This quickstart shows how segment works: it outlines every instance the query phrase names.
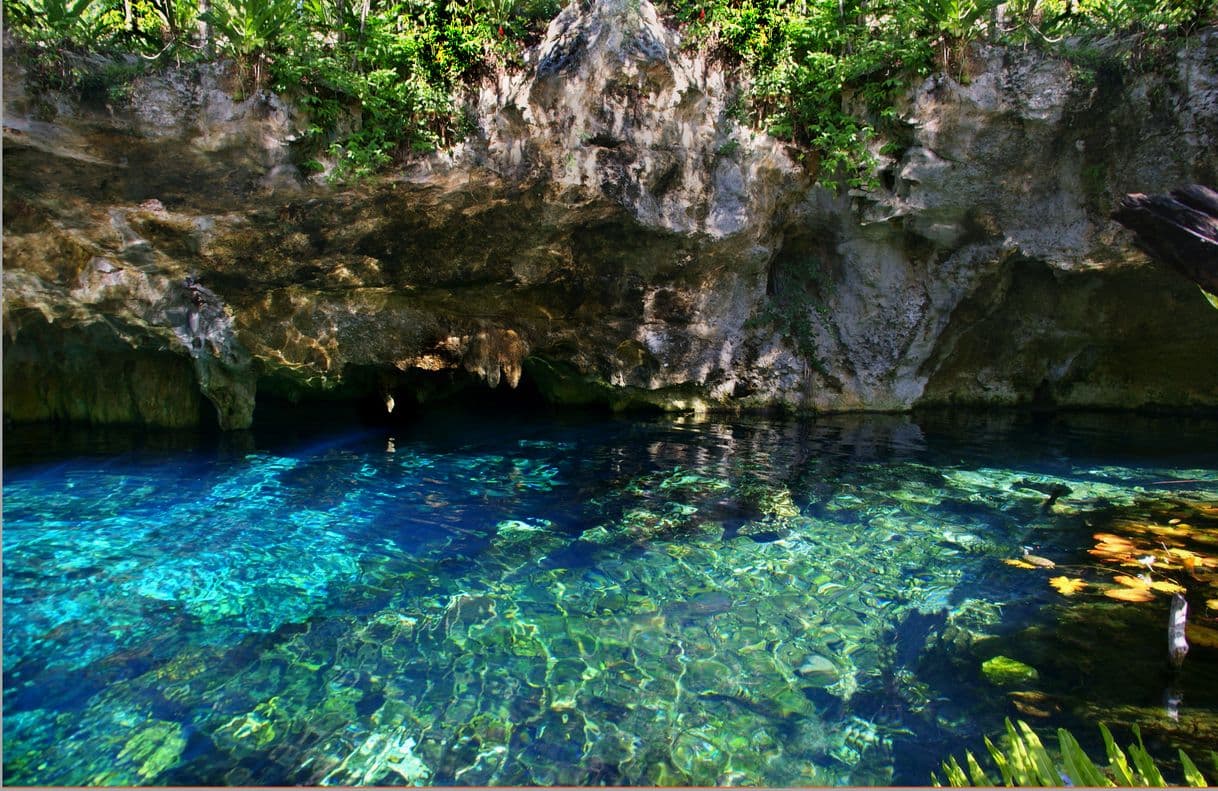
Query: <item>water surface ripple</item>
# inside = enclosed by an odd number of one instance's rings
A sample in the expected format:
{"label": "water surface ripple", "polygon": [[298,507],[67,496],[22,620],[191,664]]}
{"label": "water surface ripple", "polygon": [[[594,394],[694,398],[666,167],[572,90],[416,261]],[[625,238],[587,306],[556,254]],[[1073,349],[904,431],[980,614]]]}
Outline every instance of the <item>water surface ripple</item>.
{"label": "water surface ripple", "polygon": [[[599,419],[435,417],[415,426],[205,437],[107,432],[6,429],[3,512],[4,775],[11,784],[462,784],[792,785],[926,783],[939,760],[999,728],[1004,715],[1075,724],[1125,711],[1129,719],[1210,734],[1218,707],[1218,644],[1198,646],[1182,679],[1184,707],[1173,720],[1161,704],[1163,596],[1141,604],[1112,600],[1092,549],[1096,531],[1183,514],[1203,539],[1218,525],[1218,423],[1211,420],[1079,415],[1049,418],[998,416]],[[1086,662],[1096,639],[1127,653],[1117,684]],[[1038,677],[1001,681],[983,673],[982,663],[1000,654],[1037,667]],[[1090,591],[1066,599],[1049,582],[1056,574],[1086,581]],[[1028,555],[1052,561],[1055,569],[1012,562]],[[1201,604],[1197,624],[1214,623]]]}

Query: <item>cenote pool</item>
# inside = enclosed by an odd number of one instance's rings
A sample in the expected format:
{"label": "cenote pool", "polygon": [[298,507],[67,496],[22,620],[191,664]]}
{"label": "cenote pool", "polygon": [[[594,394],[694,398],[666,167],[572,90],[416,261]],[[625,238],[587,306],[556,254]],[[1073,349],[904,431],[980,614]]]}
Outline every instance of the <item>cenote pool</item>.
{"label": "cenote pool", "polygon": [[[1011,715],[1049,732],[1064,724],[1093,749],[1103,720],[1128,744],[1134,722],[1167,767],[1181,745],[1206,769],[1218,731],[1218,609],[1218,591],[1218,420],[1120,415],[930,415],[731,419],[566,417],[532,413],[506,416],[435,415],[393,427],[289,427],[227,436],[10,428],[5,431],[3,534],[4,776],[9,784],[617,784],[740,785],[925,784],[941,759],[981,745]],[[1189,597],[1191,654],[1176,677],[1165,663],[1168,600],[1178,585]]]}

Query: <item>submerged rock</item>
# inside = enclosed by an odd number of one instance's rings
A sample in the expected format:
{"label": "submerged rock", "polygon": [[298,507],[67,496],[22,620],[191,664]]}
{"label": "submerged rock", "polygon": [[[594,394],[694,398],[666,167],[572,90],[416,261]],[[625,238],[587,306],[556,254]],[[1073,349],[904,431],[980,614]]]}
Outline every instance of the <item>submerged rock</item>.
{"label": "submerged rock", "polygon": [[797,672],[803,680],[815,686],[822,687],[827,687],[837,682],[839,678],[839,672],[837,666],[830,660],[822,656],[814,654],[810,656],[798,667]]}
{"label": "submerged rock", "polygon": [[152,781],[165,770],[175,765],[186,746],[186,742],[181,724],[161,721],[155,721],[131,736],[117,756],[120,761],[129,761],[137,766],[136,772],[143,783]]}
{"label": "submerged rock", "polygon": [[1011,686],[1024,684],[1039,679],[1039,673],[1034,667],[1006,656],[996,656],[983,662],[981,668],[984,675],[991,683],[1000,686]]}

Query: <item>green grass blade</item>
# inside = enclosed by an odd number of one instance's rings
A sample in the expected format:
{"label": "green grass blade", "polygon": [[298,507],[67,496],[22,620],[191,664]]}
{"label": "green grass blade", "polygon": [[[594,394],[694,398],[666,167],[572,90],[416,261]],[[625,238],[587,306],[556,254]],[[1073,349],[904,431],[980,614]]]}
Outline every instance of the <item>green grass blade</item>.
{"label": "green grass blade", "polygon": [[1129,746],[1129,753],[1140,776],[1140,785],[1159,787],[1165,787],[1167,784],[1145,748],[1138,726],[1133,724],[1132,730],[1137,740],[1138,744]]}
{"label": "green grass blade", "polygon": [[1005,754],[995,746],[991,740],[987,737],[983,737],[985,745],[1000,773],[1003,785],[1010,787],[1014,785],[1011,771],[1008,760]]}
{"label": "green grass blade", "polygon": [[1117,785],[1123,787],[1132,787],[1134,783],[1134,778],[1129,766],[1126,755],[1116,744],[1109,730],[1102,722],[1099,726],[1105,745],[1106,752],[1109,762],[1109,769],[1113,774]]}
{"label": "green grass blade", "polygon": [[950,786],[956,788],[969,787],[968,777],[960,766],[956,758],[953,756],[941,765]]}
{"label": "green grass blade", "polygon": [[985,774],[977,760],[971,751],[966,751],[966,763],[970,779],[974,786],[987,787],[994,785],[993,781]]}
{"label": "green grass blade", "polygon": [[1004,722],[1010,745],[1009,751],[1011,771],[1014,785],[1023,787],[1036,785],[1032,763],[1025,744],[1008,717]]}
{"label": "green grass blade", "polygon": [[1058,733],[1059,745],[1065,769],[1073,785],[1077,786],[1100,787],[1113,786],[1112,782],[1103,774],[1081,747],[1077,740],[1067,730],[1059,728]]}
{"label": "green grass blade", "polygon": [[1203,788],[1208,786],[1205,778],[1197,767],[1189,757],[1183,750],[1179,750],[1179,755],[1187,785],[1198,788]]}
{"label": "green grass blade", "polygon": [[1018,724],[1028,748],[1028,752],[1031,759],[1037,786],[1059,786],[1063,784],[1060,773],[1038,737],[1026,722],[1020,720]]}

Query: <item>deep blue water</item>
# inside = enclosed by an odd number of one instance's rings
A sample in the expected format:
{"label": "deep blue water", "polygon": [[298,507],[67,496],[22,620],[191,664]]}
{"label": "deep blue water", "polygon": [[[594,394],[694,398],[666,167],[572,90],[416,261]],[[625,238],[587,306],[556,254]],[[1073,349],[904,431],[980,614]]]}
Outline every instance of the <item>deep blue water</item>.
{"label": "deep blue water", "polygon": [[[925,784],[939,761],[999,731],[1004,716],[1023,717],[1039,727],[1141,724],[1155,747],[1195,746],[1218,731],[1218,640],[1207,646],[1204,629],[1217,630],[1207,553],[1218,554],[1218,421],[1121,415],[952,415],[724,419],[568,417],[435,414],[392,429],[323,424],[316,414],[271,430],[223,436],[8,427],[4,447],[4,775],[12,784],[643,784],[726,785]],[[1139,574],[1148,582],[1186,587],[1200,637],[1181,675],[1171,676],[1163,659],[1167,594],[1154,589],[1145,603],[1113,600],[1115,573]],[[1125,571],[1093,553],[1096,532],[1124,536],[1159,564]],[[998,685],[981,668],[997,655],[1035,666],[1038,676]],[[1048,582],[1059,576],[1086,582],[1083,592],[1065,598]],[[1162,701],[1168,688],[1184,700],[1173,719]],[[1024,562],[1026,553],[1055,562],[1052,570]],[[1186,574],[1181,552],[1201,559]]]}

